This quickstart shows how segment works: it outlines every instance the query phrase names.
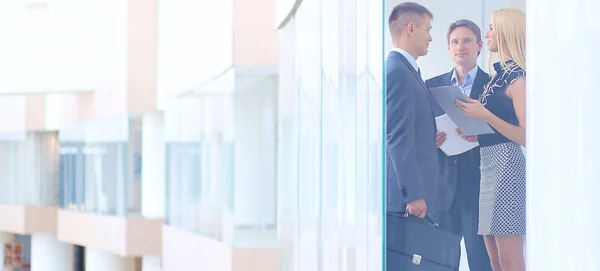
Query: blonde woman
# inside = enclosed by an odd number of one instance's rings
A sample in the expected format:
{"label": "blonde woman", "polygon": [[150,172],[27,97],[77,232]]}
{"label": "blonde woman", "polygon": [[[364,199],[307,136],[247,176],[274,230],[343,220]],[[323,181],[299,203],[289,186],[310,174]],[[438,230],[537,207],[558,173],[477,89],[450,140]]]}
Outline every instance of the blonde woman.
{"label": "blonde woman", "polygon": [[479,141],[481,158],[481,176],[479,210],[479,224],[478,233],[484,236],[493,271],[525,271],[525,264],[523,252],[524,240],[526,232],[526,163],[521,147],[526,145],[526,109],[525,14],[517,9],[502,9],[493,13],[489,30],[485,36],[490,54],[490,64],[497,57],[499,61],[494,64],[495,75],[485,87],[478,100],[471,100],[467,103],[457,100],[456,104],[467,116],[484,120],[493,128],[495,133],[476,137],[460,135],[467,141]]}

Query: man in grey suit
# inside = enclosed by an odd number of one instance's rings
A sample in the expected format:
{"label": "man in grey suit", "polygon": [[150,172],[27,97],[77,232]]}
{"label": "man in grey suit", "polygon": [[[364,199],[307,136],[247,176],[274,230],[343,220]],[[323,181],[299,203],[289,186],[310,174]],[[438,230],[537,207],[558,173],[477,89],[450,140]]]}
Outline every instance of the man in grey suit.
{"label": "man in grey suit", "polygon": [[[469,151],[455,156],[447,156],[443,151],[439,150],[439,158],[441,170],[439,178],[438,203],[446,208],[438,210],[443,213],[439,222],[447,229],[464,237],[470,270],[485,271],[492,271],[489,257],[482,236],[477,234],[478,224],[478,206],[480,182],[480,151],[477,147]],[[456,65],[450,72],[437,76],[426,81],[427,87],[454,86],[459,86],[467,96],[477,100],[483,91],[484,86],[490,79],[489,75],[477,66],[477,58],[482,49],[481,30],[475,23],[469,20],[458,20],[450,25],[447,33],[448,49],[450,56]],[[444,110],[433,100],[432,105],[435,117],[445,114]],[[445,134],[440,133],[437,138],[437,145],[441,146],[445,141]],[[456,248],[460,253],[460,244],[456,243]]]}
{"label": "man in grey suit", "polygon": [[387,178],[387,215],[407,212],[423,219],[428,212],[433,212],[438,176],[438,161],[436,143],[436,127],[429,96],[429,92],[422,78],[416,61],[418,57],[427,55],[429,43],[432,39],[430,34],[432,14],[428,9],[418,4],[410,2],[405,2],[396,6],[391,13],[388,22],[394,48],[387,60],[386,126],[387,156],[386,160]]}

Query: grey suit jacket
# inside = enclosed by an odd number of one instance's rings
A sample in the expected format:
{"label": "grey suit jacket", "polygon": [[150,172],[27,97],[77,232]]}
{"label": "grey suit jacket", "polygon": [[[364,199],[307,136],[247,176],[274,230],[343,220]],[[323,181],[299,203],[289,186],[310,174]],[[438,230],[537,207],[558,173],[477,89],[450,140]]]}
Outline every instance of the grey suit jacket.
{"label": "grey suit jacket", "polygon": [[425,199],[428,206],[428,211],[435,212],[435,196],[437,189],[438,165],[437,150],[435,140],[437,130],[430,102],[429,91],[424,82],[408,61],[402,54],[392,51],[387,60],[386,125],[386,133],[387,205],[387,212],[405,212],[406,203],[418,199]]}
{"label": "grey suit jacket", "polygon": [[[437,202],[442,212],[447,211],[456,199],[461,209],[465,209],[478,210],[480,182],[480,149],[477,147],[467,152],[454,156],[447,156],[443,151],[439,150],[439,157],[440,173],[438,181],[438,187]],[[477,100],[483,91],[484,86],[490,79],[489,75],[479,68],[478,69],[470,94],[470,98]],[[437,76],[426,81],[426,85],[430,88],[444,86],[450,86],[453,71]],[[432,109],[436,117],[445,114],[443,110],[436,101],[432,99]]]}

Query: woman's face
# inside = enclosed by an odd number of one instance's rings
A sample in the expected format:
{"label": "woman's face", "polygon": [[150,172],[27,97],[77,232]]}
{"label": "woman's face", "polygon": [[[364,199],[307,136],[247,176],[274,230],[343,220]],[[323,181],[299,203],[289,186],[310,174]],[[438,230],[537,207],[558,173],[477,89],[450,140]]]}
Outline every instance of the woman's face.
{"label": "woman's face", "polygon": [[486,43],[487,41],[488,50],[492,52],[498,52],[498,45],[496,35],[493,24],[491,24],[490,23],[488,32],[485,35]]}

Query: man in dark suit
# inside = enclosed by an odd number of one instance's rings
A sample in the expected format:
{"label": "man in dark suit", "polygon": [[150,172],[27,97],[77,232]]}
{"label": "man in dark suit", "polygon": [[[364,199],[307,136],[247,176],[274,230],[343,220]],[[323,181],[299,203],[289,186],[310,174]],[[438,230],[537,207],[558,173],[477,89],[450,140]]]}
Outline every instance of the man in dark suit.
{"label": "man in dark suit", "polygon": [[394,8],[389,18],[389,25],[394,47],[387,60],[386,128],[387,154],[386,164],[387,170],[387,213],[402,213],[406,211],[410,214],[423,218],[429,212],[433,202],[437,185],[438,160],[435,140],[436,134],[436,126],[430,102],[429,91],[421,77],[419,68],[416,61],[419,56],[427,55],[429,43],[432,39],[429,33],[433,16],[429,10],[418,4],[410,2],[404,2]]}
{"label": "man in dark suit", "polygon": [[411,214],[410,219],[421,221],[416,217],[423,218],[431,212],[435,212],[435,197],[437,188],[438,168],[437,148],[435,139],[437,130],[431,105],[429,91],[423,80],[416,59],[427,54],[429,43],[432,39],[430,34],[432,14],[427,8],[413,2],[405,2],[396,6],[391,13],[388,22],[393,42],[393,48],[387,60],[386,76],[386,151],[387,219],[386,260],[389,270],[402,270],[406,259],[396,251],[391,250],[391,246],[398,244],[394,236],[407,235],[396,223],[398,216],[402,216],[406,213]]}
{"label": "man in dark suit", "polygon": [[[443,151],[439,150],[440,172],[437,199],[440,207],[439,211],[444,213],[440,221],[441,226],[463,236],[466,248],[470,271],[488,271],[492,270],[483,237],[477,234],[478,224],[478,207],[480,180],[480,157],[478,147],[464,153],[449,157]],[[482,47],[481,30],[474,22],[467,20],[458,20],[450,25],[447,33],[448,49],[455,66],[452,71],[427,80],[426,84],[429,88],[443,86],[459,86],[467,96],[473,99],[478,99],[483,90],[484,86],[489,80],[489,75],[480,69],[477,65],[477,59]],[[436,117],[444,114],[444,110],[433,100],[433,112]],[[438,147],[445,142],[445,133],[439,133],[436,139]],[[460,244],[457,244],[457,248],[460,252]]]}

